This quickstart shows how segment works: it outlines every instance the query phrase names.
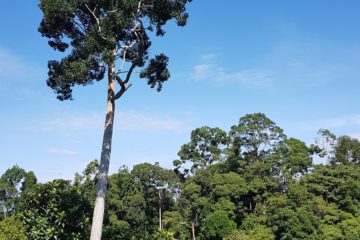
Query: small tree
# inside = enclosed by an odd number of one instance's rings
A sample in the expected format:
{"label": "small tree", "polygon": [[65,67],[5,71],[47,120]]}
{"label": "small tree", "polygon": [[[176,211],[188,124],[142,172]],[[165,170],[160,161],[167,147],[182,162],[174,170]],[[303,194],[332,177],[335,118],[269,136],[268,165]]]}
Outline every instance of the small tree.
{"label": "small tree", "polygon": [[286,139],[286,135],[283,134],[283,130],[279,127],[263,113],[255,113],[251,114],[248,114],[240,118],[238,125],[232,126],[229,135],[231,140],[231,144],[234,151],[238,153],[243,155],[244,159],[251,163],[260,161],[264,161],[264,157],[268,156],[276,145]]}
{"label": "small tree", "polygon": [[[209,166],[214,163],[219,162],[223,159],[223,151],[228,144],[228,138],[226,132],[218,128],[213,128],[206,126],[196,129],[191,132],[190,142],[183,145],[178,153],[180,160],[174,160],[173,163],[177,172],[179,172],[179,169],[187,162],[191,162],[192,164],[190,171],[193,175],[197,169],[203,169]],[[184,175],[189,175],[189,169],[184,169]]]}
{"label": "small tree", "polygon": [[[157,55],[150,59],[148,51],[151,45],[148,32],[154,30],[157,36],[163,36],[165,32],[162,27],[171,19],[176,19],[179,26],[185,26],[188,15],[184,6],[192,0],[46,0],[40,0],[40,8],[44,14],[39,29],[42,36],[49,38],[49,45],[56,50],[68,53],[61,61],[51,60],[48,64],[49,71],[47,85],[53,89],[60,100],[72,99],[72,88],[76,85],[87,85],[103,79],[106,71],[108,80],[107,110],[105,122],[105,126],[96,193],[96,198],[91,235],[91,239],[100,239],[101,237],[107,179],[111,149],[115,104],[115,100],[119,99],[131,86],[130,78],[136,67],[143,68],[140,73],[140,77],[146,79],[151,88],[155,88],[160,91],[164,82],[170,77],[167,67],[168,57],[163,54]],[[115,87],[116,83],[120,86],[120,90],[116,92]]]}
{"label": "small tree", "polygon": [[150,205],[149,208],[148,213],[152,213],[151,209],[153,205],[157,202],[158,208],[158,213],[159,231],[163,230],[163,223],[162,219],[164,210],[168,210],[165,208],[169,208],[173,195],[176,191],[178,187],[177,178],[175,174],[172,170],[161,168],[157,162],[153,165],[148,163],[142,163],[134,166],[132,172],[136,180],[140,183],[144,190],[145,197]]}
{"label": "small tree", "polygon": [[15,211],[18,202],[24,192],[32,188],[36,184],[37,180],[33,172],[31,171],[27,172],[23,169],[15,165],[7,170],[0,178],[0,211],[1,211],[0,215],[0,219],[5,218],[10,215]]}

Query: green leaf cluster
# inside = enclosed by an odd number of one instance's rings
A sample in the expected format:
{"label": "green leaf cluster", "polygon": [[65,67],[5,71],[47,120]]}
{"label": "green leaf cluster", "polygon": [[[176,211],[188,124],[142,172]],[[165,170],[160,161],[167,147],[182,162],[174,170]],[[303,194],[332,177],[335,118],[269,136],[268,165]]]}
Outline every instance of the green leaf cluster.
{"label": "green leaf cluster", "polygon": [[25,240],[27,239],[25,233],[24,227],[21,221],[12,216],[6,218],[1,221],[0,222],[0,240]]}

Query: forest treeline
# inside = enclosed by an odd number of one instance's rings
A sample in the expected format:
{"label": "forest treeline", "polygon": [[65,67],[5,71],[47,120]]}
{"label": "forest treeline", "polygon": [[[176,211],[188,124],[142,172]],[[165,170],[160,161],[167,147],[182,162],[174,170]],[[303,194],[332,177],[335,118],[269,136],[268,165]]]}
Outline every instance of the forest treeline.
{"label": "forest treeline", "polygon": [[[360,143],[357,139],[346,136],[337,137],[327,130],[320,130],[313,145],[308,146],[300,140],[286,136],[281,128],[262,113],[244,115],[228,132],[218,128],[203,127],[192,130],[189,142],[180,147],[179,158],[174,161],[174,169],[166,169],[157,164],[144,163],[133,166],[131,170],[126,167],[122,167],[109,177],[103,235],[103,239],[113,240],[118,239],[162,239],[261,240],[288,240],[293,239],[334,240],[360,240]],[[88,239],[95,195],[96,175],[99,163],[95,160],[90,162],[81,174],[77,173],[72,181],[60,179],[38,184],[34,173],[15,166],[3,173],[0,179],[0,240],[25,239]],[[314,157],[323,157],[327,164],[313,164]]]}

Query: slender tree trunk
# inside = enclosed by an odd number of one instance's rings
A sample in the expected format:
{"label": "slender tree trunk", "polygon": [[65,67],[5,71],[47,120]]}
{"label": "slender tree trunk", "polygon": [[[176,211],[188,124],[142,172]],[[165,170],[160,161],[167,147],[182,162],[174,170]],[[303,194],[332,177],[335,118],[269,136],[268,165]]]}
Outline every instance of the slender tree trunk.
{"label": "slender tree trunk", "polygon": [[96,189],[96,196],[95,205],[93,217],[90,240],[101,240],[103,219],[104,218],[105,204],[105,195],[107,186],[107,182],[111,149],[112,137],[114,120],[115,106],[114,96],[115,90],[115,80],[114,63],[108,66],[108,87],[107,106],[107,110],[105,122],[105,126],[103,138],[102,150],[101,154],[100,165],[97,182]]}
{"label": "slender tree trunk", "polygon": [[162,228],[162,203],[161,194],[161,190],[159,190],[159,229],[161,232]]}
{"label": "slender tree trunk", "polygon": [[192,232],[192,240],[196,240],[195,231],[195,222],[193,221],[191,226]]}

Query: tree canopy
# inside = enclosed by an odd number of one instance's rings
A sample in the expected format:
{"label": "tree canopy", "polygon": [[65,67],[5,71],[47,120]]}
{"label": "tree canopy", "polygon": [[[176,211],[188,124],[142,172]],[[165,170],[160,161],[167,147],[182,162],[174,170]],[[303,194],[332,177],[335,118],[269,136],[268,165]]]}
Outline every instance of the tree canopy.
{"label": "tree canopy", "polygon": [[[135,67],[144,67],[139,76],[146,79],[149,86],[160,91],[163,83],[170,77],[167,67],[168,57],[163,54],[150,57],[149,50],[151,43],[148,32],[154,32],[156,36],[162,36],[166,33],[163,27],[169,20],[176,19],[178,26],[184,26],[188,17],[185,7],[190,0],[129,0],[125,1],[101,0],[88,0],[84,1],[74,0],[42,0],[39,5],[44,14],[38,31],[45,37],[49,39],[48,44],[57,51],[63,52],[66,56],[59,61],[55,60],[49,61],[48,66],[49,70],[47,83],[55,92],[60,100],[72,99],[72,90],[75,85],[87,85],[104,78],[107,66],[112,66],[118,58],[123,62],[115,73],[117,82],[121,85],[121,89],[114,98],[119,98],[129,85],[125,86],[129,81]],[[130,64],[127,71],[123,70],[124,63]]]}
{"label": "tree canopy", "polygon": [[[319,144],[317,153],[327,158],[328,164],[313,164],[314,148],[297,139],[285,136],[282,130],[272,121],[262,114],[251,114],[241,120],[252,124],[240,124],[241,129],[230,128],[229,133],[217,128],[203,127],[192,131],[188,145],[194,144],[193,153],[198,162],[207,162],[213,154],[222,154],[219,160],[203,165],[191,174],[179,174],[178,165],[174,165],[174,169],[166,169],[157,164],[143,163],[135,165],[130,169],[123,167],[109,177],[108,200],[106,204],[103,239],[165,239],[236,240],[249,239],[286,240],[295,239],[354,240],[360,238],[360,166],[356,160],[357,140],[346,136],[337,137],[324,154]],[[91,161],[82,174],[76,174],[73,182],[63,180],[27,185],[31,191],[24,190],[17,193],[17,200],[12,202],[13,210],[0,217],[0,229],[5,229],[0,234],[17,237],[11,239],[55,239],[55,237],[67,239],[86,239],[89,235],[92,204],[94,197],[96,178],[94,177],[99,168],[98,161]],[[24,178],[17,176],[26,176],[25,171],[16,166],[1,176],[2,182],[24,185]],[[256,149],[250,142],[254,142],[264,150]],[[184,156],[182,152],[184,147],[180,146],[179,157]],[[14,233],[14,225],[20,230]],[[205,149],[206,154],[197,154]],[[190,166],[195,163],[190,159]],[[205,148],[197,148],[203,144]],[[259,117],[267,122],[260,121]]]}

